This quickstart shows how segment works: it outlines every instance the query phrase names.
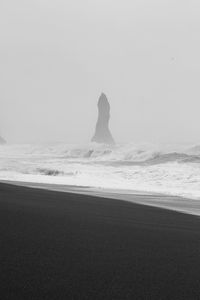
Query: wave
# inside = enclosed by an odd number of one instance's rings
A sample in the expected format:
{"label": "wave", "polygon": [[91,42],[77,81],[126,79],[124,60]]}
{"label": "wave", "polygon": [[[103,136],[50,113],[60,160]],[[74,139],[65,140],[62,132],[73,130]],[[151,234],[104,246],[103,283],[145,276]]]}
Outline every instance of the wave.
{"label": "wave", "polygon": [[146,146],[141,147],[119,145],[115,147],[97,146],[92,146],[84,148],[80,148],[68,149],[63,157],[64,159],[75,160],[84,162],[88,163],[90,162],[95,163],[99,163],[115,165],[144,165],[159,164],[175,162],[184,163],[200,163],[200,146],[199,149],[199,154],[197,154],[197,148],[187,149],[180,149],[180,151],[173,151],[157,149],[153,148],[154,147],[149,148]]}
{"label": "wave", "polygon": [[131,191],[135,190],[147,192],[155,192],[192,197],[200,200],[200,146],[170,145],[161,146],[149,145],[120,144],[113,147],[93,144],[79,146],[75,145],[58,144],[52,145],[6,145],[0,148],[0,179],[69,185],[88,186],[102,188],[122,189]]}
{"label": "wave", "polygon": [[[4,165],[8,166],[19,165],[18,161],[25,163],[28,161],[33,163],[38,162],[44,163],[45,161],[58,160],[58,161],[62,160],[63,164],[68,163],[97,164],[117,166],[123,165],[126,166],[134,166],[141,165],[141,166],[172,163],[174,162],[187,164],[188,163],[193,163],[200,164],[200,146],[198,145],[189,148],[187,147],[180,147],[174,150],[175,147],[160,147],[153,145],[141,145],[137,146],[132,144],[125,145],[121,144],[114,146],[98,145],[94,143],[79,147],[75,145],[67,145],[63,144],[59,145],[38,146],[28,145],[4,146],[4,150],[0,149],[0,168]],[[54,174],[54,169],[53,171],[50,166],[49,174]],[[45,171],[41,168],[40,172],[46,174],[48,170]],[[62,170],[55,173],[56,175],[62,173]],[[4,163],[6,157],[7,159],[6,165]],[[2,160],[3,164],[1,164]]]}

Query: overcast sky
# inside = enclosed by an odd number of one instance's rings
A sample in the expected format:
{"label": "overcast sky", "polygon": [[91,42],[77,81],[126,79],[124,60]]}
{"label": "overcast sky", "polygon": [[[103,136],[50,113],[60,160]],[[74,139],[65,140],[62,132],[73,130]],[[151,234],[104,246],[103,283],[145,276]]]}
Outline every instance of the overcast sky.
{"label": "overcast sky", "polygon": [[97,115],[97,100],[102,91],[106,93],[111,105],[111,120],[110,125],[114,138],[120,142],[200,142],[200,2],[195,0],[68,0],[0,0],[0,132],[9,142],[37,142],[46,141],[87,142],[93,134]]}

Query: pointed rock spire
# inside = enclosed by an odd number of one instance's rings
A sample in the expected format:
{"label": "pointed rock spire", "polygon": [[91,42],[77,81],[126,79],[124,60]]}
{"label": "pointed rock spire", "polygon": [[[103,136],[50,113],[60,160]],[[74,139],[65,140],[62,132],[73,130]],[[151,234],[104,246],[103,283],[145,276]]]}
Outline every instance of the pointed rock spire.
{"label": "pointed rock spire", "polygon": [[115,143],[111,133],[109,129],[110,111],[110,105],[106,96],[104,93],[102,93],[99,99],[98,104],[98,119],[97,121],[95,134],[92,139],[93,142],[100,143],[109,144],[113,144]]}

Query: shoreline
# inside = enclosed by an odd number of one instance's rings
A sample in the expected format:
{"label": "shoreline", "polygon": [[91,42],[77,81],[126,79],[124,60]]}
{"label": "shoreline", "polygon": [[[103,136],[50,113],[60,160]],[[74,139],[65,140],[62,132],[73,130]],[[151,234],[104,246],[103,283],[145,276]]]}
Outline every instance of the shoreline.
{"label": "shoreline", "polygon": [[163,300],[174,299],[178,300],[199,299],[200,289],[200,282],[199,278],[200,270],[200,221],[199,217],[160,208],[113,199],[67,192],[60,192],[43,189],[26,187],[10,184],[0,183],[0,255],[0,298],[9,300],[44,299],[106,300],[115,299],[115,300],[148,299]]}
{"label": "shoreline", "polygon": [[89,195],[102,198],[106,198],[125,201],[138,204],[150,206],[178,212],[192,215],[196,216],[200,216],[200,200],[196,200],[179,196],[168,195],[159,193],[151,193],[139,191],[116,190],[110,189],[79,186],[58,184],[53,184],[32,182],[16,181],[4,180],[0,180],[0,183],[6,183],[11,184],[15,186],[30,187],[28,188],[43,189],[53,191],[78,194]]}

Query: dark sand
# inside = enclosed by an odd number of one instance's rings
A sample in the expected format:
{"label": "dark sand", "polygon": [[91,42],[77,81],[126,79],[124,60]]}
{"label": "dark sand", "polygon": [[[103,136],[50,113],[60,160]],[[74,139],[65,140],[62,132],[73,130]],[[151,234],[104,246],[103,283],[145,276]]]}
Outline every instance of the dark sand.
{"label": "dark sand", "polygon": [[4,184],[0,184],[0,299],[27,299],[93,299],[112,299],[116,300],[133,299],[185,299],[189,300],[200,299],[200,221],[199,217],[118,200],[107,199],[84,195],[43,190]]}

